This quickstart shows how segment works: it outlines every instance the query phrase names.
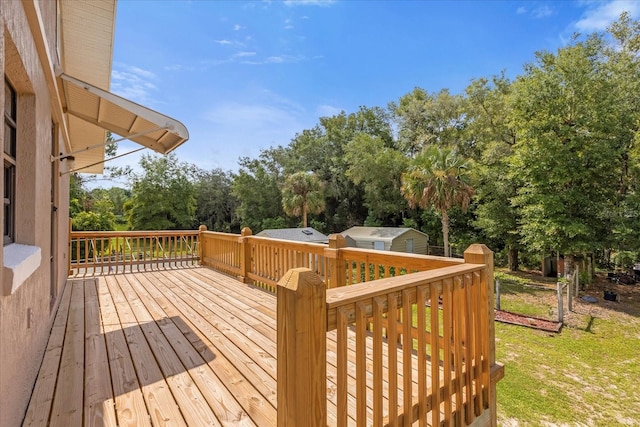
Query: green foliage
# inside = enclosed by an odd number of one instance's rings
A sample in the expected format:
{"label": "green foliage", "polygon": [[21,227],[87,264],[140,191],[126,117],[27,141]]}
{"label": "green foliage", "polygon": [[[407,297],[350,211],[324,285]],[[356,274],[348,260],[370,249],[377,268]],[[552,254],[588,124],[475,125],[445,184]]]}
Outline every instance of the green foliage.
{"label": "green foliage", "polygon": [[77,214],[72,220],[72,229],[75,231],[110,231],[115,230],[115,216],[110,212],[98,212],[90,211],[92,212],[82,211]]}
{"label": "green foliage", "polygon": [[306,228],[308,223],[307,218],[308,213],[317,214],[323,211],[325,206],[323,195],[324,186],[314,174],[305,172],[296,172],[285,179],[282,190],[282,196],[283,208],[286,214],[294,216],[302,217],[302,226]]}
{"label": "green foliage", "polygon": [[158,156],[144,155],[139,162],[144,173],[134,178],[132,197],[125,205],[126,214],[132,230],[165,230],[192,229],[195,225],[196,201],[196,190],[193,181],[193,166],[178,161],[174,153],[162,157]]}
{"label": "green foliage", "polygon": [[232,193],[233,175],[220,169],[215,169],[211,171],[198,171],[195,184],[196,196],[196,219],[198,223],[206,225],[209,230],[221,232],[229,232],[234,231],[239,232],[240,228],[237,220],[236,213],[239,203],[237,199]]}
{"label": "green foliage", "polygon": [[263,224],[264,219],[284,217],[280,186],[283,180],[281,168],[278,163],[269,152],[263,152],[259,159],[252,160],[247,158],[240,159],[240,170],[234,177],[232,185],[232,193],[237,199],[239,204],[236,211],[241,227],[250,227],[254,234],[264,229]]}
{"label": "green foliage", "polygon": [[401,191],[411,207],[427,208],[432,207],[441,215],[443,242],[445,249],[445,256],[449,256],[449,211],[455,207],[459,207],[464,212],[470,204],[474,191],[467,181],[468,170],[466,161],[458,155],[456,151],[447,147],[429,146],[414,158],[407,171],[402,176],[402,184]]}

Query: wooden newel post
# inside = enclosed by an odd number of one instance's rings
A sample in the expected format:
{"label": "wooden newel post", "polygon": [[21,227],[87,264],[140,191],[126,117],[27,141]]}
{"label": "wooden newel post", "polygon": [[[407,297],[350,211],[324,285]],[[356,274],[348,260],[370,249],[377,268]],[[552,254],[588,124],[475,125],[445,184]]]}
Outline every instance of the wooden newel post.
{"label": "wooden newel post", "polygon": [[343,258],[339,249],[346,247],[346,239],[341,234],[331,234],[329,237],[328,248],[325,248],[324,253],[325,259],[327,260],[329,272],[329,280],[328,287],[333,288],[343,286],[345,285],[346,275],[346,270]]}
{"label": "wooden newel post", "polygon": [[198,261],[200,265],[206,265],[205,261],[204,263],[204,258],[206,254],[205,241],[204,237],[203,236],[203,232],[207,232],[207,226],[203,224],[199,226],[198,245]]}
{"label": "wooden newel post", "polygon": [[326,364],[326,287],[320,277],[309,268],[297,268],[288,271],[278,283],[277,294],[277,396],[278,408],[277,413],[278,427],[294,427],[298,426],[327,427]]}
{"label": "wooden newel post", "polygon": [[251,248],[249,240],[250,236],[252,236],[252,230],[248,227],[244,227],[241,231],[241,237],[239,238],[240,248],[240,275],[238,276],[238,280],[244,283],[249,283],[250,281],[247,274],[251,268]]}
{"label": "wooden newel post", "polygon": [[494,265],[493,252],[486,246],[482,244],[472,244],[464,253],[464,257],[465,263],[478,264],[484,264],[485,268],[483,273],[481,294],[486,308],[487,323],[483,335],[486,333],[486,341],[483,345],[488,352],[487,357],[488,367],[483,360],[483,370],[487,369],[490,375],[489,382],[488,398],[491,422],[492,427],[497,425],[497,410],[496,387],[497,382],[503,375],[502,366],[496,364],[495,353],[495,332],[494,321],[495,317],[494,306]]}

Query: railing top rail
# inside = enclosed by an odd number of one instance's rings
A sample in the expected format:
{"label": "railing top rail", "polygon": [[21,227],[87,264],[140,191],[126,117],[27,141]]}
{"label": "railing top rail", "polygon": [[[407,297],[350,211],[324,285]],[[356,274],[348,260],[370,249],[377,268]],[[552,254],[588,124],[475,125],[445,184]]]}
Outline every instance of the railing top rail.
{"label": "railing top rail", "polygon": [[327,302],[327,309],[332,310],[361,301],[396,292],[406,289],[447,279],[463,274],[473,273],[484,269],[486,265],[480,264],[471,264],[467,263],[465,264],[443,267],[435,270],[431,270],[387,278],[380,279],[348,286],[328,289],[326,298]]}
{"label": "railing top rail", "polygon": [[195,236],[199,234],[199,230],[143,230],[139,231],[71,231],[71,237],[112,237],[116,236],[123,237],[161,236],[178,236],[182,235]]}
{"label": "railing top rail", "polygon": [[237,240],[242,237],[244,237],[239,234],[227,233],[223,232],[207,231],[201,231],[201,234],[206,237],[214,237],[223,240]]}
{"label": "railing top rail", "polygon": [[389,251],[373,251],[369,249],[349,247],[345,247],[340,249],[344,256],[349,256],[349,254],[365,254],[369,256],[383,256],[389,259],[409,259],[417,261],[423,261],[427,260],[437,262],[449,264],[463,264],[465,261],[461,258],[456,258],[428,255]]}
{"label": "railing top rail", "polygon": [[260,242],[269,242],[275,245],[283,247],[296,249],[307,252],[323,252],[325,248],[329,248],[326,244],[305,242],[300,242],[289,240],[266,237],[258,236],[249,236],[249,240],[254,240]]}

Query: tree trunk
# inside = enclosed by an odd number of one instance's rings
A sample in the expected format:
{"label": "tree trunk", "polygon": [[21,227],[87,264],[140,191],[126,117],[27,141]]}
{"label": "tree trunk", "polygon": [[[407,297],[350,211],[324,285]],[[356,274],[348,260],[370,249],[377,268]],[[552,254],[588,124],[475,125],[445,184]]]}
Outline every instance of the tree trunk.
{"label": "tree trunk", "polygon": [[443,241],[444,247],[444,254],[445,258],[450,256],[449,249],[449,219],[448,214],[446,210],[445,210],[441,212],[442,216],[441,222],[442,222]]}
{"label": "tree trunk", "polygon": [[302,210],[303,218],[303,227],[306,228],[307,226],[307,211],[306,206],[303,206]]}
{"label": "tree trunk", "polygon": [[508,266],[510,271],[518,271],[519,267],[519,261],[518,257],[519,253],[518,248],[516,245],[512,244],[510,246],[509,244],[508,259]]}

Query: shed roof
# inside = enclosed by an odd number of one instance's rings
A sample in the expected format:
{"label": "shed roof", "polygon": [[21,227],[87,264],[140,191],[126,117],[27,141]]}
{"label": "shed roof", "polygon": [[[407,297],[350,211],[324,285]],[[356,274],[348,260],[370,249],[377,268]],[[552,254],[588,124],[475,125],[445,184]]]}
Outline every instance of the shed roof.
{"label": "shed roof", "polygon": [[284,240],[313,243],[327,243],[329,237],[311,227],[307,227],[305,228],[297,228],[275,229],[267,229],[258,233],[257,236]]}
{"label": "shed roof", "polygon": [[374,227],[356,226],[342,232],[341,234],[357,240],[364,240],[391,241],[410,231],[414,231],[427,237],[426,234],[412,228],[394,227]]}

